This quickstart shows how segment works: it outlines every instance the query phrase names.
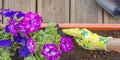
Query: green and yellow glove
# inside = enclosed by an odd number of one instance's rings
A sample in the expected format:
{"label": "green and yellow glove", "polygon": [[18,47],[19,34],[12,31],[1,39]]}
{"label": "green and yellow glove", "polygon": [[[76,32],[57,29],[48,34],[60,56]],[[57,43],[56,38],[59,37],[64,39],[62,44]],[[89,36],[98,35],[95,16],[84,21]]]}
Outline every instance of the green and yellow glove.
{"label": "green and yellow glove", "polygon": [[107,42],[111,37],[106,37],[100,36],[97,34],[90,31],[86,29],[83,29],[75,28],[73,29],[65,29],[61,30],[64,31],[62,32],[68,35],[75,37],[74,38],[78,44],[79,45],[83,47],[84,49],[93,50],[107,50],[106,46]]}

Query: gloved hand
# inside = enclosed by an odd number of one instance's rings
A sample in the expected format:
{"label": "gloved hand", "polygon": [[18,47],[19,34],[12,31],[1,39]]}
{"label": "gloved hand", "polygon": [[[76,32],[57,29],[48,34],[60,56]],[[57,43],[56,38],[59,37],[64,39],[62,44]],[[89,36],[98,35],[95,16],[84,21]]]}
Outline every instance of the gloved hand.
{"label": "gloved hand", "polygon": [[110,38],[111,37],[104,37],[90,31],[86,29],[83,29],[76,28],[72,29],[65,29],[61,30],[64,31],[62,32],[68,35],[73,36],[76,41],[78,44],[79,45],[83,47],[84,49],[93,50],[107,50],[106,45],[108,41]]}

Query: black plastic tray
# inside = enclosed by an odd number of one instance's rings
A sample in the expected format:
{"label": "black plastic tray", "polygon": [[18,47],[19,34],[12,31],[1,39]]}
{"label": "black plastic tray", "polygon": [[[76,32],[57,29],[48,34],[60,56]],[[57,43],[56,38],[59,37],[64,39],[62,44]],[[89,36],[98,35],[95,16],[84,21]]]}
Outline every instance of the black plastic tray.
{"label": "black plastic tray", "polygon": [[113,16],[116,18],[120,18],[120,0],[96,0],[98,4],[111,14]]}

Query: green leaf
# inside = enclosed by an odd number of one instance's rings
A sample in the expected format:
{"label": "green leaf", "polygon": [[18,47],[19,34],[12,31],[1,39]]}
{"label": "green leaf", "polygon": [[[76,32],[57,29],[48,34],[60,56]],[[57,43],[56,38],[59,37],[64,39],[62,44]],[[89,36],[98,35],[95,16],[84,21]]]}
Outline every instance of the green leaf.
{"label": "green leaf", "polygon": [[4,49],[2,48],[0,48],[0,60],[11,60],[10,54],[8,50],[4,51]]}
{"label": "green leaf", "polygon": [[12,39],[12,36],[4,31],[3,29],[0,29],[0,40],[8,39]]}
{"label": "green leaf", "polygon": [[38,60],[34,57],[36,56],[31,55],[26,58],[23,59],[25,60]]}
{"label": "green leaf", "polygon": [[34,33],[30,35],[34,40],[36,44],[36,50],[35,48],[36,53],[35,56],[37,60],[45,60],[45,59],[40,53],[41,50],[43,45],[49,43],[53,43],[57,45],[58,47],[59,45],[60,36],[57,32],[57,28],[55,26],[57,25],[54,23],[49,23],[45,29],[46,30],[41,30]]}

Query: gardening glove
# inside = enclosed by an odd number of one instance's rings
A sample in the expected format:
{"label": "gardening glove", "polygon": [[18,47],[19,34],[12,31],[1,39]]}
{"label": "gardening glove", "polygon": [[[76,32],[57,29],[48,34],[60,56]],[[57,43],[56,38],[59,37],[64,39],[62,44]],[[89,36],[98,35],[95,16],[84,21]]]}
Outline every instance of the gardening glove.
{"label": "gardening glove", "polygon": [[61,30],[64,31],[62,32],[68,35],[73,36],[75,40],[78,44],[79,45],[85,49],[92,50],[107,50],[106,45],[108,41],[111,37],[104,37],[90,31],[86,29],[83,29],[76,28],[72,29],[65,29]]}

